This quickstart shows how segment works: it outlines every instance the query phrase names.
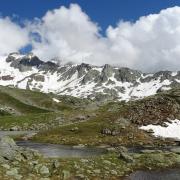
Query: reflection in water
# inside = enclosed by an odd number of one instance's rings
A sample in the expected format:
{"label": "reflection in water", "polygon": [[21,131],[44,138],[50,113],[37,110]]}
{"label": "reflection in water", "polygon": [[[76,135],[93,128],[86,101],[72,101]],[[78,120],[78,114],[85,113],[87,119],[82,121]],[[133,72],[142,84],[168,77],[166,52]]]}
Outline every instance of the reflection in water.
{"label": "reflection in water", "polygon": [[172,170],[156,171],[138,171],[130,175],[131,176],[126,179],[127,180],[180,180],[180,169],[170,169]]}
{"label": "reflection in water", "polygon": [[104,149],[92,148],[73,148],[72,146],[60,145],[50,144],[36,143],[28,141],[20,141],[16,143],[19,146],[26,147],[37,150],[42,154],[47,157],[61,157],[65,158],[72,157],[88,157],[100,155],[105,153],[105,151]]}

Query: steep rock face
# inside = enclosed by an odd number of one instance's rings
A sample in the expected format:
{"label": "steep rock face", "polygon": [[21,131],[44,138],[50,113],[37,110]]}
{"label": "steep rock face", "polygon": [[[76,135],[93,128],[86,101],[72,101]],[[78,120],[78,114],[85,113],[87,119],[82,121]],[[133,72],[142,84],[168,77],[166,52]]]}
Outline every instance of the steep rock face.
{"label": "steep rock face", "polygon": [[165,91],[170,89],[173,87],[180,87],[180,71],[176,72],[166,71],[161,71],[154,74],[146,74],[139,71],[127,68],[121,67],[114,67],[107,64],[103,66],[99,67],[83,63],[79,65],[68,64],[64,65],[58,65],[55,63],[50,61],[46,62],[43,61],[33,54],[23,55],[16,53],[12,53],[7,57],[1,57],[1,61],[2,65],[0,68],[0,85],[16,87],[24,89],[28,88],[28,89],[41,91],[44,92],[51,92],[64,95],[69,95],[79,97],[84,97],[95,98],[101,100],[107,99],[114,100],[127,100],[131,99],[142,98],[146,96],[152,95],[160,91]]}
{"label": "steep rock face", "polygon": [[34,54],[30,54],[23,56],[22,56],[16,53],[14,53],[10,54],[6,59],[6,62],[10,62],[10,66],[18,69],[23,72],[24,71],[32,70],[32,67],[38,67],[44,63],[44,62],[39,59],[38,57],[33,55]]}

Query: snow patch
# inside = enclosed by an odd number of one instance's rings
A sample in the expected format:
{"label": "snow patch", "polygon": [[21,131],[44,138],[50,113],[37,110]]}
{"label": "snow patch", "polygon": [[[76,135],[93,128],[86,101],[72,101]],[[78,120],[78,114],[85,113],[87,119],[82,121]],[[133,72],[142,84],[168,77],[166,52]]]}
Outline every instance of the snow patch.
{"label": "snow patch", "polygon": [[161,90],[166,91],[171,89],[171,87],[163,86],[161,89]]}
{"label": "snow patch", "polygon": [[175,79],[176,81],[176,82],[180,83],[180,80],[179,79]]}
{"label": "snow patch", "polygon": [[176,119],[177,120],[171,120],[170,122],[166,122],[167,127],[163,127],[159,125],[152,125],[142,126],[139,128],[146,131],[150,130],[153,130],[154,133],[153,134],[154,136],[159,137],[169,138],[180,139],[180,120]]}
{"label": "snow patch", "polygon": [[60,102],[61,101],[55,98],[53,98],[53,101],[57,103],[58,103]]}
{"label": "snow patch", "polygon": [[177,70],[176,72],[172,72],[171,75],[172,76],[176,76],[178,74]]}

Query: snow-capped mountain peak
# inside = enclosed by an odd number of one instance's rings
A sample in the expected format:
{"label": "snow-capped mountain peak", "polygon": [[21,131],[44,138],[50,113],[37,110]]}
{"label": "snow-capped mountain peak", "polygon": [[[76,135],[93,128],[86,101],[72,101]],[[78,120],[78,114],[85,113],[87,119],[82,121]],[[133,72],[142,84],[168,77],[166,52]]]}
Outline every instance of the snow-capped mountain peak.
{"label": "snow-capped mountain peak", "polygon": [[152,74],[146,74],[139,71],[126,68],[119,68],[111,66],[107,64],[100,67],[82,63],[83,64],[75,65],[69,64],[63,65],[59,65],[51,61],[45,62],[39,59],[36,55],[32,54],[22,55],[18,53],[12,53],[5,57],[1,57],[0,78],[0,85],[6,86],[10,86],[24,89],[28,89],[41,91],[46,93],[51,92],[64,95],[69,95],[79,97],[83,97],[96,98],[100,100],[105,99],[127,100],[137,98],[141,98],[147,96],[152,95],[159,91],[169,90],[173,87],[180,87],[180,72],[162,71]]}

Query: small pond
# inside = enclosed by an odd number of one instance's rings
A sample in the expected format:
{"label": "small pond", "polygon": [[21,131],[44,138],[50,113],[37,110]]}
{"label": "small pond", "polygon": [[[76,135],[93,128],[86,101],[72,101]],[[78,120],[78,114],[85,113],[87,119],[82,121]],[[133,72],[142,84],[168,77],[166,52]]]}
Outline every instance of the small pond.
{"label": "small pond", "polygon": [[16,142],[18,146],[30,148],[36,150],[37,150],[42,154],[47,157],[59,158],[64,157],[62,158],[79,157],[90,157],[104,154],[106,152],[104,149],[98,148],[94,148],[80,147],[76,147],[65,145],[59,145],[43,143],[37,143],[29,141],[19,141],[17,142]]}
{"label": "small pond", "polygon": [[180,180],[180,169],[169,169],[171,170],[155,171],[137,171],[131,174],[130,177],[129,177],[124,180]]}
{"label": "small pond", "polygon": [[[44,143],[39,143],[28,141],[16,141],[17,145],[23,147],[33,149],[38,151],[46,157],[59,158],[68,158],[73,157],[75,158],[80,157],[78,158],[85,157],[89,157],[101,155],[107,152],[105,151],[107,150],[100,148],[94,148],[80,147],[76,147],[65,145],[60,145]],[[0,131],[0,137],[7,136],[12,136],[25,135],[27,136],[32,134],[36,132],[33,131]]]}

